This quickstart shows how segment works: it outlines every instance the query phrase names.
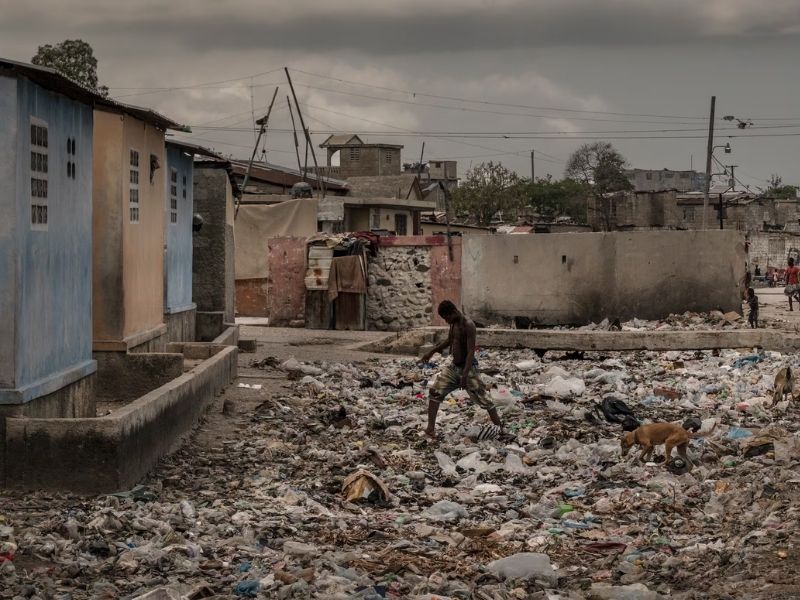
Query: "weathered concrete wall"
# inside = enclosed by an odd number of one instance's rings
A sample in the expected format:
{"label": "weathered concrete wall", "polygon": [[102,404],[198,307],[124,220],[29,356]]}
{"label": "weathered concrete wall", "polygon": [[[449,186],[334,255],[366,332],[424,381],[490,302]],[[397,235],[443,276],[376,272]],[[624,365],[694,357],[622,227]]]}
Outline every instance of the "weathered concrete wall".
{"label": "weathered concrete wall", "polygon": [[195,341],[196,337],[196,309],[189,309],[181,312],[166,314],[165,317],[167,329],[167,343],[172,342],[188,342]]}
{"label": "weathered concrete wall", "polygon": [[16,418],[6,419],[6,454],[16,458],[8,463],[6,482],[8,487],[27,489],[59,489],[92,494],[129,489],[153,467],[161,457],[177,449],[183,441],[183,435],[190,431],[217,394],[235,378],[237,366],[237,348],[227,347],[186,373],[107,416],[90,419],[34,419]]}
{"label": "weathered concrete wall", "polygon": [[97,376],[97,399],[107,401],[129,401],[140,397],[183,374],[183,358],[182,354],[146,352],[127,354],[119,352],[97,352],[93,354],[98,365]]}
{"label": "weathered concrete wall", "polygon": [[[95,368],[91,358],[91,314],[92,134],[93,120],[91,107],[49,91],[27,80],[2,77],[0,81],[0,227],[0,389],[0,403],[24,402],[53,392],[92,372]],[[47,128],[46,146],[31,144],[31,124]],[[32,204],[47,206],[47,223],[32,223]],[[46,179],[46,197],[32,197],[32,178]],[[32,170],[31,160],[32,152],[45,155],[47,166]]]}
{"label": "weathered concrete wall", "polygon": [[305,284],[306,260],[306,238],[290,237],[269,239],[268,244],[269,278],[268,311],[271,326],[286,326],[292,321],[304,319],[306,291]]}
{"label": "weathered concrete wall", "polygon": [[194,170],[193,191],[195,211],[201,216],[204,222],[201,230],[193,234],[192,284],[193,298],[199,312],[223,312],[224,322],[233,322],[234,317],[235,297],[233,195],[228,175],[225,168],[204,167]]}
{"label": "weathered concrete wall", "polygon": [[193,249],[192,228],[193,206],[193,158],[185,153],[181,148],[167,144],[166,149],[165,198],[166,226],[166,240],[164,312],[168,314],[184,311],[192,307],[192,253]]}
{"label": "weathered concrete wall", "polygon": [[431,269],[432,311],[432,325],[444,325],[445,321],[439,316],[437,311],[439,303],[445,300],[450,300],[457,306],[461,306],[462,264],[461,238],[452,238],[452,254],[446,241],[442,240],[441,244],[431,246]]}
{"label": "weathered concrete wall", "polygon": [[0,487],[4,487],[6,483],[6,447],[5,443],[6,427],[6,418],[36,418],[59,419],[88,418],[96,417],[95,389],[97,376],[93,373],[61,388],[53,393],[38,397],[24,404],[6,405],[0,405]]}
{"label": "weathered concrete wall", "polygon": [[473,236],[462,239],[463,304],[468,314],[483,321],[496,322],[522,315],[543,324],[598,322],[606,317],[626,319],[634,317],[653,319],[689,310],[702,311],[720,308],[725,311],[741,310],[739,283],[744,275],[745,256],[743,234],[731,231],[648,231],[650,232],[563,234],[500,236]]}
{"label": "weathered concrete wall", "polygon": [[800,258],[800,235],[786,232],[759,232],[748,234],[749,248],[749,260],[751,271],[757,265],[761,268],[762,274],[766,274],[768,268],[784,269],[787,265],[788,258],[793,257],[797,263]]}

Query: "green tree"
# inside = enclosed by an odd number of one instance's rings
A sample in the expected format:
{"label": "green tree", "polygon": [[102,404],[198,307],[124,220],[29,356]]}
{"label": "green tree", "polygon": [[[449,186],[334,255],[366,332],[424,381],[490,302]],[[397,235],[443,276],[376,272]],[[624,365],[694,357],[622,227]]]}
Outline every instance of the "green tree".
{"label": "green tree", "polygon": [[769,180],[769,186],[764,195],[775,198],[791,198],[793,199],[797,197],[798,186],[783,184],[782,178],[776,174],[772,174]]}
{"label": "green tree", "polygon": [[66,40],[55,45],[48,44],[39,46],[36,55],[30,60],[34,64],[52,68],[69,78],[105,96],[108,96],[108,87],[98,85],[97,70],[97,62],[91,45],[80,39]]}
{"label": "green tree", "polygon": [[633,188],[624,172],[626,160],[609,142],[597,142],[583,145],[570,155],[565,172],[566,177],[584,184],[594,200],[593,210],[598,212],[604,229],[611,230],[613,225],[611,215],[614,200],[609,195],[614,192],[627,191]]}
{"label": "green tree", "polygon": [[548,174],[545,178],[538,178],[534,181],[527,180],[524,185],[524,191],[528,204],[543,217],[550,220],[560,216],[567,216],[579,223],[586,223],[587,219],[586,210],[587,186],[579,181],[567,178],[560,180],[553,180],[552,176]]}
{"label": "green tree", "polygon": [[509,213],[514,213],[525,205],[525,199],[519,177],[500,163],[487,162],[479,165],[467,171],[463,183],[453,191],[453,207],[457,215],[467,215],[474,218],[481,226],[489,226],[496,214],[501,212],[506,219]]}

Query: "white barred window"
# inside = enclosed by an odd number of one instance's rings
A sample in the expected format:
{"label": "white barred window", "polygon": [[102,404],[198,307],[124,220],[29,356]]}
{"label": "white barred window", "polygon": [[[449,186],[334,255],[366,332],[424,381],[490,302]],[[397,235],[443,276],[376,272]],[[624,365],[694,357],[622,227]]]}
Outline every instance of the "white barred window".
{"label": "white barred window", "polygon": [[31,118],[30,129],[30,175],[31,187],[30,191],[31,203],[31,227],[35,230],[46,231],[48,227],[48,173],[49,169],[48,162],[49,147],[47,123],[37,118]]}
{"label": "white barred window", "polygon": [[129,158],[129,215],[131,223],[139,223],[140,217],[139,188],[139,152],[134,149],[130,149]]}

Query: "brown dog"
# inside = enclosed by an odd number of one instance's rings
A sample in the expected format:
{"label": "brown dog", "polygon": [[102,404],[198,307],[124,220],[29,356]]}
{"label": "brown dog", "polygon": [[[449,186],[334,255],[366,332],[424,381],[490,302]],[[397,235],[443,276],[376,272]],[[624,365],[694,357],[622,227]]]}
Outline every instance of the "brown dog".
{"label": "brown dog", "polygon": [[670,459],[673,448],[677,449],[677,453],[685,460],[691,469],[693,465],[692,461],[688,458],[686,451],[690,439],[707,435],[687,432],[681,425],[670,423],[654,423],[642,425],[635,430],[624,434],[621,440],[621,447],[622,455],[626,456],[631,448],[637,444],[643,448],[638,460],[644,461],[652,455],[655,446],[664,444],[665,448],[665,465]]}
{"label": "brown dog", "polygon": [[775,406],[779,402],[786,399],[785,398],[787,394],[793,399],[793,374],[790,367],[784,367],[777,372],[774,383],[773,401],[771,406]]}

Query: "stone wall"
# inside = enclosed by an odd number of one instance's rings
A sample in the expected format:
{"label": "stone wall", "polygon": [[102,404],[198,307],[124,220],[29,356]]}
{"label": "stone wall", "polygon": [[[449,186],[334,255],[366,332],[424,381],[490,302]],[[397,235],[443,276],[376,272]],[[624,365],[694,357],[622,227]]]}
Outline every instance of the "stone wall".
{"label": "stone wall", "polygon": [[370,258],[368,272],[369,282],[367,304],[367,327],[372,330],[399,331],[431,324],[432,314],[431,256],[431,246],[397,246],[395,247],[381,247],[376,258]]}

